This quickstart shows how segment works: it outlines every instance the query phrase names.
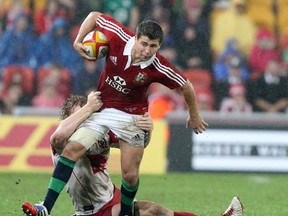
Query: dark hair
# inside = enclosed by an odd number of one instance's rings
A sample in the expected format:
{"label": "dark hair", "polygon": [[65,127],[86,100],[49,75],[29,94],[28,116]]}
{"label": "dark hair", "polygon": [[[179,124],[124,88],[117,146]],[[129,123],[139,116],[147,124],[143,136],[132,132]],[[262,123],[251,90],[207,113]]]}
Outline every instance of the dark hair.
{"label": "dark hair", "polygon": [[150,20],[147,20],[143,21],[137,26],[136,31],[137,38],[139,38],[142,36],[146,36],[150,39],[152,40],[159,39],[160,44],[162,43],[163,39],[163,31],[161,27],[157,22]]}
{"label": "dark hair", "polygon": [[72,95],[64,101],[60,109],[60,119],[63,120],[69,116],[71,115],[71,109],[76,105],[80,105],[80,107],[84,106],[87,102],[87,101],[86,97],[77,95]]}

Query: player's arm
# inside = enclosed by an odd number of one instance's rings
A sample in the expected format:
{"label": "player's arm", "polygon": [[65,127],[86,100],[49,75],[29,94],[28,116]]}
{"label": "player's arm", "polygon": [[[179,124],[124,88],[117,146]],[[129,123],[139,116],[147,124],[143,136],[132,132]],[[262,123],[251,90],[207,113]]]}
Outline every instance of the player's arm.
{"label": "player's arm", "polygon": [[86,52],[85,46],[82,43],[82,42],[84,38],[88,33],[97,29],[96,21],[101,14],[102,16],[102,13],[95,11],[94,12],[90,12],[89,14],[82,23],[79,30],[73,45],[76,51],[83,57],[89,60],[96,60],[96,58],[87,55]]}
{"label": "player's arm", "polygon": [[186,84],[180,88],[185,99],[186,103],[188,107],[189,112],[189,116],[186,123],[186,127],[192,127],[192,128],[196,134],[201,133],[205,130],[208,125],[203,119],[201,116],[197,106],[197,103],[194,89],[192,84],[188,79],[186,83]]}
{"label": "player's arm", "polygon": [[62,121],[61,122],[55,131],[50,137],[50,141],[53,147],[57,149],[61,149],[64,148],[65,144],[66,144],[68,139],[74,132],[81,123],[85,120],[94,112],[98,110],[99,110],[102,105],[101,97],[101,93],[97,91],[98,92],[92,92],[88,95],[87,102],[86,104],[77,111],[73,113],[68,117]]}

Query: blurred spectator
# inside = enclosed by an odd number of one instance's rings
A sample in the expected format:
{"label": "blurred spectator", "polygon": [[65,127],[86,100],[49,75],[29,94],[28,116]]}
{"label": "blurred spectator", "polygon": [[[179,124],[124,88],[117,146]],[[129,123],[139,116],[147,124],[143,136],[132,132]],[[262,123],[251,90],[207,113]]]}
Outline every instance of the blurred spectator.
{"label": "blurred spectator", "polygon": [[211,69],[211,59],[209,41],[210,32],[209,25],[207,17],[203,16],[202,10],[203,8],[202,4],[200,0],[183,0],[181,9],[183,10],[177,16],[173,26],[173,33],[177,39],[176,46],[178,54],[179,52],[178,59],[179,65],[185,68],[191,68],[195,67],[198,68]]}
{"label": "blurred spectator", "polygon": [[253,107],[255,111],[262,112],[270,112],[272,113],[283,112],[287,109],[288,103],[288,81],[286,77],[280,77],[280,67],[279,62],[273,60],[269,60],[266,66],[264,74],[261,77],[254,81],[251,90],[251,94],[253,94],[253,103],[254,101]]}
{"label": "blurred spectator", "polygon": [[170,10],[168,8],[164,8],[164,7],[160,2],[154,1],[156,2],[150,1],[151,3],[149,13],[147,14],[145,19],[150,19],[158,21],[160,20],[164,20],[164,19],[168,22],[170,22]]}
{"label": "blurred spectator", "polygon": [[286,62],[288,62],[288,34],[284,36],[283,35],[281,46],[282,44],[283,50],[283,60]]}
{"label": "blurred spectator", "polygon": [[161,48],[160,51],[161,55],[162,55],[166,58],[172,63],[176,66],[179,66],[177,60],[177,53],[175,48],[171,46],[172,47],[168,46],[167,47]]}
{"label": "blurred spectator", "polygon": [[207,112],[212,111],[214,111],[214,96],[210,89],[200,89],[196,92],[197,102],[199,110]]}
{"label": "blurred spectator", "polygon": [[252,105],[247,101],[246,94],[246,90],[244,85],[242,84],[232,84],[229,89],[229,97],[224,98],[221,103],[220,108],[220,112],[229,113],[250,113],[254,110],[252,110]]}
{"label": "blurred spectator", "polygon": [[13,64],[24,65],[31,67],[35,67],[35,59],[34,57],[35,47],[34,45],[36,41],[35,35],[33,34],[31,26],[28,20],[28,16],[22,13],[15,18],[14,24],[11,28],[7,28],[3,34],[0,41],[0,68],[9,65]]}
{"label": "blurred spectator", "polygon": [[68,69],[67,68],[63,68],[61,65],[54,63],[46,67],[42,67],[37,70],[37,85],[38,83],[37,89],[37,93],[38,93],[44,81],[48,79],[51,82],[56,86],[57,91],[65,97],[68,97],[72,92],[71,80],[71,76]]}
{"label": "blurred spectator", "polygon": [[220,53],[213,66],[213,71],[214,77],[216,81],[224,80],[228,79],[229,75],[229,68],[230,66],[235,67],[239,67],[241,71],[241,76],[242,80],[248,80],[250,75],[250,72],[247,65],[245,61],[246,59],[244,53],[240,50],[238,40],[233,38],[232,38],[227,41],[225,48],[222,53]]}
{"label": "blurred spectator", "polygon": [[[70,24],[72,23],[75,17],[76,10],[78,10],[80,9],[76,7],[77,3],[75,2],[78,0],[58,0],[59,4],[60,12],[60,16],[66,19],[69,23]],[[81,2],[85,3],[82,1],[81,1]]]}
{"label": "blurred spectator", "polygon": [[10,85],[9,85],[7,89],[3,91],[0,95],[0,113],[5,114],[12,114],[13,110],[16,106],[26,106],[31,105],[31,100],[30,95],[29,95],[24,92],[23,92],[21,84],[16,82],[14,82]]}
{"label": "blurred spectator", "polygon": [[279,37],[280,36],[288,33],[288,12],[287,14],[288,8],[288,1],[286,0],[273,0],[275,1],[267,0],[248,0],[247,3],[247,7],[248,11],[247,12],[249,16],[258,27],[264,27],[268,29],[274,33],[274,34],[278,34],[277,32],[279,32]]}
{"label": "blurred spectator", "polygon": [[227,76],[223,79],[216,80],[214,87],[215,87],[215,106],[218,111],[221,103],[224,98],[229,96],[229,90],[231,85],[238,84],[242,84],[246,87],[247,83],[247,79],[243,79],[241,62],[237,57],[233,57],[230,61],[227,66]]}
{"label": "blurred spectator", "polygon": [[41,84],[41,85],[38,92],[32,101],[33,106],[37,107],[48,108],[56,108],[61,106],[65,98],[64,97],[58,90],[54,80],[50,77],[47,77]]}
{"label": "blurred spectator", "polygon": [[0,6],[0,9],[3,14],[3,15],[5,18],[5,29],[10,28],[14,26],[15,21],[19,15],[25,13],[25,14],[29,14],[28,7],[25,8],[25,5],[24,5],[22,0],[9,0],[11,1],[1,2],[0,0],[0,4],[3,3]]}
{"label": "blurred spectator", "polygon": [[169,21],[168,17],[164,16],[162,20],[161,18],[158,22],[161,27],[163,31],[163,40],[161,44],[160,50],[162,50],[166,48],[174,48],[176,44],[175,45],[175,40],[174,36],[171,32],[171,25]]}
{"label": "blurred spectator", "polygon": [[75,77],[72,77],[72,82],[73,94],[82,95],[86,95],[87,97],[89,93],[97,88],[99,78],[102,71],[104,61],[105,61],[103,58],[102,60],[92,61],[85,60],[83,64],[83,68],[80,69],[78,73]]}
{"label": "blurred spectator", "polygon": [[165,18],[167,18],[167,20],[171,25],[171,21],[173,21],[174,20],[170,20],[175,18],[175,15],[173,11],[173,7],[176,1],[158,0],[137,0],[137,4],[139,8],[140,13],[139,18],[139,20],[151,19],[154,20],[161,20]]}
{"label": "blurred spectator", "polygon": [[284,76],[288,76],[288,49],[288,33],[287,35],[283,35],[281,39],[281,44],[280,44],[282,48],[282,56],[283,66],[282,64],[283,74]]}
{"label": "blurred spectator", "polygon": [[[78,33],[80,26],[82,22],[91,11],[101,11],[102,0],[96,0],[98,1],[92,0],[84,0],[78,1],[80,0],[75,0],[75,6],[74,15],[72,20],[69,20],[71,24],[70,37],[72,42],[73,41],[74,41]],[[81,8],[81,10],[78,9]]]}
{"label": "blurred spectator", "polygon": [[249,62],[251,70],[251,79],[256,79],[260,77],[263,74],[267,64],[271,59],[280,60],[280,55],[276,49],[276,45],[274,36],[273,36],[272,32],[267,29],[263,28],[260,28],[257,33],[256,39],[254,44],[253,45],[249,58]]}
{"label": "blurred spectator", "polygon": [[207,39],[207,33],[209,33],[209,27],[205,19],[205,21],[201,19],[202,7],[202,2],[199,0],[185,0],[181,1],[181,9],[178,13],[174,24],[175,24],[174,28],[173,28],[176,38],[179,38],[182,34],[183,36],[186,27],[189,26],[194,26],[196,30],[197,34],[204,37],[201,39]]}
{"label": "blurred spectator", "polygon": [[[72,22],[73,25],[76,25],[81,23],[91,11],[101,11],[102,1],[104,0],[97,0],[99,1],[91,0],[80,0],[82,1],[75,0],[75,14],[73,19]],[[78,9],[81,8],[81,10]]]}
{"label": "blurred spectator", "polygon": [[22,93],[21,86],[17,84],[11,84],[7,90],[8,91],[3,92],[1,96],[0,97],[0,114],[12,114],[13,108],[17,105]]}
{"label": "blurred spectator", "polygon": [[4,114],[11,114],[15,106],[31,106],[31,102],[33,94],[33,84],[34,78],[32,69],[28,67],[19,66],[15,65],[4,67],[3,71],[1,85],[0,89],[1,111]]}
{"label": "blurred spectator", "polygon": [[170,10],[166,8],[163,6],[161,1],[157,3],[156,4],[156,0],[153,5],[150,0],[150,6],[152,11],[150,15],[150,12],[148,17],[148,13],[145,19],[151,19],[157,21],[161,27],[163,31],[163,40],[161,44],[160,51],[161,54],[172,62],[173,62],[174,65],[179,66],[177,59],[177,55],[175,47],[176,43],[174,35],[172,33],[171,28],[170,15]]}
{"label": "blurred spectator", "polygon": [[36,49],[38,67],[41,67],[49,65],[53,63],[56,63],[64,67],[68,68],[71,73],[76,73],[80,64],[84,60],[76,52],[73,48],[68,29],[68,25],[67,21],[62,18],[57,18],[53,23],[52,29],[48,33],[41,35],[38,44],[37,51]]}
{"label": "blurred spectator", "polygon": [[210,0],[212,3],[212,8],[213,8],[211,13],[211,17],[213,21],[219,14],[221,14],[227,10],[231,5],[231,0]]}
{"label": "blurred spectator", "polygon": [[180,110],[184,110],[186,109],[185,102],[178,92],[177,91],[173,91],[168,88],[167,87],[157,83],[158,84],[154,84],[150,87],[149,102],[149,113],[153,119],[159,119],[163,118],[168,114],[173,111]]}
{"label": "blurred spectator", "polygon": [[61,17],[59,5],[58,0],[46,0],[46,3],[44,8],[39,8],[39,9],[35,11],[35,14],[33,19],[35,31],[37,35],[40,35],[49,32],[52,27],[52,25],[55,19]]}
{"label": "blurred spectator", "polygon": [[16,83],[21,85],[23,91],[28,94],[32,95],[34,92],[34,87],[33,89],[34,83],[34,71],[32,68],[23,66],[15,65],[10,65],[8,66],[3,68],[3,72],[2,76],[4,84],[4,89],[8,89],[9,86]]}
{"label": "blurred spectator", "polygon": [[3,14],[13,17],[13,16],[7,14],[10,13],[17,14],[16,10],[17,11],[21,10],[21,11],[33,16],[34,12],[34,10],[38,10],[40,8],[44,8],[44,6],[47,0],[1,0],[0,3],[0,14]]}
{"label": "blurred spectator", "polygon": [[209,59],[207,59],[207,53],[203,52],[202,47],[202,40],[193,26],[186,26],[182,37],[178,39],[176,49],[179,54],[177,60],[177,61],[182,69],[186,69],[191,68],[189,69],[198,68],[208,68],[206,67],[209,63]]}
{"label": "blurred spectator", "polygon": [[127,0],[123,1],[119,0],[103,0],[101,12],[106,13],[111,15],[120,22],[129,28],[133,31],[135,31],[137,26],[139,22],[139,9],[137,3],[136,5],[136,0]]}
{"label": "blurred spectator", "polygon": [[226,10],[220,14],[215,17],[215,20],[212,25],[212,29],[211,44],[213,50],[216,57],[224,50],[225,45],[229,39],[234,38],[238,40],[240,46],[240,50],[247,56],[250,52],[251,47],[254,42],[255,38],[256,30],[256,26],[246,12],[246,5],[245,0],[231,0],[231,6]]}

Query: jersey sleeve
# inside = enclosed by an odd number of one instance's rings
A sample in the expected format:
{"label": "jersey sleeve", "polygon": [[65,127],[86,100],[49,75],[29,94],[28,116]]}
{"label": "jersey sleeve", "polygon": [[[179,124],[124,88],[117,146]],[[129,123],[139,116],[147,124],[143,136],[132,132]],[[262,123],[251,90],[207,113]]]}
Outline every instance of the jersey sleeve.
{"label": "jersey sleeve", "polygon": [[181,87],[185,85],[187,81],[187,79],[184,74],[179,71],[176,67],[165,58],[159,54],[157,53],[156,57],[153,63],[154,66],[157,71],[157,82],[161,83],[162,84],[171,89],[176,89]]}
{"label": "jersey sleeve", "polygon": [[104,33],[108,40],[109,41],[113,40],[115,37],[119,37],[120,39],[124,41],[128,41],[131,37],[131,36],[135,34],[135,33],[132,32],[126,27],[118,21],[112,17],[106,14],[101,14],[103,15],[99,16],[97,20],[96,19],[97,30],[102,31],[100,32]]}

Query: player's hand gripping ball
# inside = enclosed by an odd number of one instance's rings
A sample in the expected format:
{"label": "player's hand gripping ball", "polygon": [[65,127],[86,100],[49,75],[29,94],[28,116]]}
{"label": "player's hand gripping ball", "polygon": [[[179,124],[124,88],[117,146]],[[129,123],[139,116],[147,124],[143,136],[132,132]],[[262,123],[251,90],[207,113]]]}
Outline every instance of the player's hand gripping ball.
{"label": "player's hand gripping ball", "polygon": [[107,55],[109,46],[107,38],[102,32],[98,31],[93,31],[89,33],[88,33],[83,40],[82,44],[86,47],[86,52],[88,56],[92,57],[96,57],[96,59],[100,59],[105,57]]}

